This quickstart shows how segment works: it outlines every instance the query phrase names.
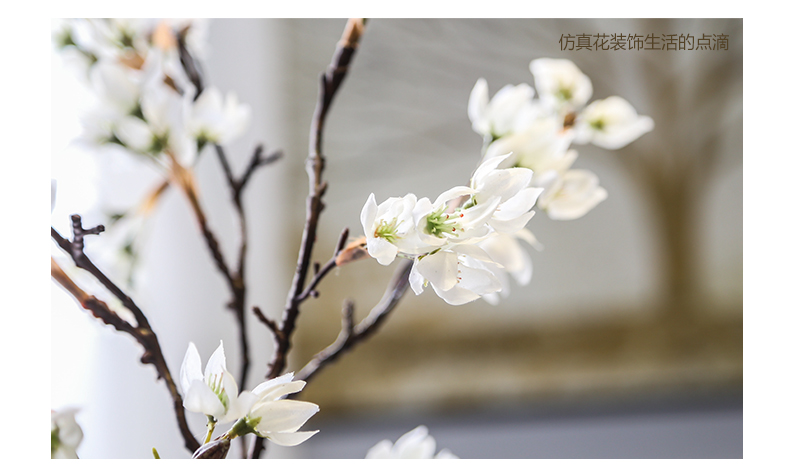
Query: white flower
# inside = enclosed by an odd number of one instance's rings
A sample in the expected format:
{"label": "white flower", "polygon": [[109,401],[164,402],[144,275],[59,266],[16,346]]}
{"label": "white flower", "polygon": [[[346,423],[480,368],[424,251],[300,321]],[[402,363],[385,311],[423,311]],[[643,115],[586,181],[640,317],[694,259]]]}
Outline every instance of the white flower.
{"label": "white flower", "polygon": [[498,138],[516,131],[521,128],[535,116],[537,109],[532,105],[531,100],[534,95],[534,89],[528,85],[523,83],[517,86],[507,85],[498,91],[489,103],[488,85],[485,79],[480,78],[475,85],[470,95],[468,106],[468,115],[474,131],[483,136],[491,136],[494,140]]}
{"label": "white flower", "polygon": [[534,173],[534,178],[531,182],[532,186],[542,187],[541,181],[545,173],[549,171],[561,172],[567,170],[576,158],[577,152],[569,149],[573,138],[573,133],[563,132],[561,125],[555,118],[541,118],[534,121],[521,132],[494,141],[489,147],[485,155],[485,160],[493,159],[506,154],[512,154],[499,166],[513,166],[531,169]]}
{"label": "white flower", "polygon": [[502,288],[502,283],[497,277],[493,270],[502,266],[492,260],[486,252],[478,246],[470,244],[460,244],[417,259],[414,263],[409,278],[410,285],[417,296],[422,293],[424,286],[430,283],[437,295],[450,305],[461,305],[475,300],[484,295],[499,292]]}
{"label": "white flower", "polygon": [[545,210],[550,219],[561,220],[569,220],[576,219],[584,215],[608,196],[606,190],[600,187],[597,176],[588,170],[572,169],[558,176],[554,181],[538,199],[538,206]]}
{"label": "white flower", "polygon": [[76,409],[70,408],[59,411],[51,410],[51,459],[78,459],[76,451],[83,437],[83,433],[81,428],[77,423],[75,419]]}
{"label": "white flower", "polygon": [[608,149],[619,149],[632,142],[647,132],[653,130],[654,122],[649,116],[639,116],[633,106],[624,99],[618,96],[614,96],[601,100],[597,100],[589,104],[580,114],[576,121],[576,133],[575,142],[581,144],[591,142],[596,145]]}
{"label": "white flower", "polygon": [[590,80],[572,61],[565,59],[540,58],[532,61],[529,66],[530,70],[534,76],[536,88],[541,102],[548,108],[563,113],[578,109],[588,101],[592,94],[592,85]]}
{"label": "white flower", "polygon": [[529,187],[530,181],[533,175],[533,171],[526,168],[500,168],[502,163],[511,156],[507,154],[484,160],[472,176],[470,186],[474,191],[471,200],[474,204],[485,205],[491,200],[498,200],[497,206],[487,223],[495,230],[499,232],[514,232],[524,227],[534,213],[530,210],[534,205],[542,189]]}
{"label": "white flower", "polygon": [[293,381],[293,373],[289,373],[265,382],[253,389],[252,393],[257,399],[244,419],[247,425],[253,428],[259,436],[267,438],[276,444],[283,446],[294,446],[300,444],[319,431],[298,431],[310,417],[319,411],[319,407],[315,404],[303,401],[282,399],[283,396],[301,391],[307,383],[303,381]]}
{"label": "white flower", "polygon": [[187,130],[191,136],[200,142],[210,142],[224,145],[234,140],[245,132],[250,120],[251,112],[250,106],[246,104],[240,104],[234,92],[229,92],[224,102],[220,91],[214,87],[209,87],[202,92],[192,106],[186,124]]}
{"label": "white flower", "polygon": [[[462,208],[456,208],[453,212],[448,212],[449,206],[454,199],[475,195],[476,190],[463,186],[457,186],[440,194],[432,204],[428,198],[422,198],[416,202],[413,213],[415,227],[418,237],[433,250],[451,243],[471,242],[488,234],[491,230],[486,224],[491,218],[496,210],[501,198],[487,194],[485,196],[486,201]],[[426,249],[423,253],[430,251]]]}
{"label": "white flower", "polygon": [[118,138],[128,147],[137,152],[158,157],[164,152],[170,152],[183,166],[189,166],[194,163],[197,153],[197,144],[187,133],[185,127],[185,116],[188,112],[191,102],[186,96],[182,96],[164,83],[154,82],[143,91],[141,99],[141,107],[142,119],[136,116],[127,116],[119,120],[115,131]]}
{"label": "white flower", "polygon": [[417,200],[415,195],[409,194],[401,198],[388,198],[381,205],[377,205],[374,194],[371,193],[362,210],[360,218],[366,239],[367,249],[370,255],[383,265],[390,265],[400,251],[412,255],[416,255],[433,248],[420,240],[416,233],[413,218],[413,211]]}
{"label": "white flower", "polygon": [[441,450],[435,457],[436,442],[434,438],[428,434],[428,429],[422,425],[403,435],[394,444],[389,440],[384,440],[371,447],[366,456],[367,459],[457,459],[458,457],[446,449]]}
{"label": "white flower", "polygon": [[224,350],[222,342],[209,359],[206,365],[205,373],[201,372],[201,360],[198,352],[194,344],[190,342],[181,368],[180,379],[184,399],[183,404],[188,411],[203,413],[212,421],[220,423],[231,422],[245,415],[256,400],[256,395],[245,390],[239,397],[238,387],[231,374],[227,371]]}
{"label": "white flower", "polygon": [[565,59],[557,59],[543,58],[534,60],[530,64],[529,69],[533,74],[540,101],[547,109],[562,113],[578,109],[588,101],[592,94],[592,85],[590,80],[572,61]]}
{"label": "white flower", "polygon": [[141,71],[133,69],[114,61],[103,60],[96,63],[92,68],[90,72],[91,83],[101,106],[109,108],[120,116],[132,114],[139,114],[141,87],[142,81],[144,77]]}

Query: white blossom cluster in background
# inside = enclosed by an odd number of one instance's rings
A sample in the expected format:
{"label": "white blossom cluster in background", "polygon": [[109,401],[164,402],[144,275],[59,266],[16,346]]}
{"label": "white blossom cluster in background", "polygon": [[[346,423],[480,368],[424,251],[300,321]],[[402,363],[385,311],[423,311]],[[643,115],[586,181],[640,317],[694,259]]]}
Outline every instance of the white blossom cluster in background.
{"label": "white blossom cluster in background", "polygon": [[[177,167],[192,167],[208,144],[226,145],[239,137],[247,130],[251,116],[251,106],[240,103],[234,92],[224,94],[213,86],[199,92],[190,79],[180,59],[178,37],[182,37],[186,48],[194,58],[201,59],[206,55],[208,20],[196,19],[70,19],[56,21],[53,30],[53,42],[64,62],[82,78],[94,97],[94,105],[82,118],[82,136],[76,141],[103,158],[120,153],[152,164],[168,177],[186,174]],[[100,243],[116,248],[103,255],[112,270],[132,283],[139,247],[144,244],[145,222],[159,194],[155,193],[134,208],[104,208],[108,213],[108,230]]]}
{"label": "white blossom cluster in background", "polygon": [[316,431],[298,431],[308,419],[318,412],[319,408],[316,404],[282,398],[286,396],[301,391],[306,385],[305,381],[293,381],[293,373],[289,373],[262,383],[252,390],[239,393],[237,384],[227,368],[223,345],[221,341],[219,346],[206,363],[205,372],[201,371],[202,362],[194,344],[190,343],[181,367],[180,377],[185,409],[206,415],[208,419],[209,431],[206,441],[208,443],[215,424],[236,422],[226,435],[228,439],[249,433],[266,438],[281,446],[292,446],[300,444],[318,432]]}
{"label": "white blossom cluster in background", "polygon": [[83,142],[95,146],[119,146],[135,155],[145,157],[168,170],[174,163],[190,167],[208,143],[227,144],[241,135],[247,128],[252,113],[249,105],[241,104],[232,92],[224,96],[218,89],[211,87],[199,93],[181,63],[177,36],[182,35],[189,52],[199,59],[205,49],[207,21],[190,19],[73,19],[60,22],[53,33],[53,39],[65,60],[76,67],[95,93],[97,105],[83,120]]}
{"label": "white blossom cluster in background", "polygon": [[509,292],[508,273],[522,286],[529,282],[532,272],[531,260],[519,240],[538,245],[535,236],[524,227],[534,214],[533,205],[544,211],[550,219],[571,221],[584,215],[608,196],[595,174],[587,170],[570,168],[579,154],[569,145],[591,143],[607,149],[619,149],[654,128],[652,118],[638,115],[628,102],[617,96],[595,101],[585,107],[592,94],[591,81],[570,60],[543,58],[530,63],[537,91],[525,83],[505,86],[490,99],[487,82],[481,77],[472,90],[468,106],[468,114],[474,130],[484,138],[482,162],[473,174],[468,186],[458,186],[444,192],[434,201],[412,195],[387,199],[380,206],[372,193],[363,208],[361,218],[369,254],[387,266],[398,256],[415,260],[409,282],[417,295],[429,284],[440,297],[450,304],[464,304],[482,297],[494,305]]}

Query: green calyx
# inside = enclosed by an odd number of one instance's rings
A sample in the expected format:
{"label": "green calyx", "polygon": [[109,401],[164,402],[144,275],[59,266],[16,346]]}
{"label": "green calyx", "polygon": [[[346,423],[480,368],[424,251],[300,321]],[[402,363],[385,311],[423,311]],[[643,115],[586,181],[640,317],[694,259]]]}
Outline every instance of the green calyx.
{"label": "green calyx", "polygon": [[229,440],[243,435],[250,434],[261,435],[254,428],[260,423],[261,419],[259,416],[254,418],[246,416],[236,421],[233,427],[225,434]]}

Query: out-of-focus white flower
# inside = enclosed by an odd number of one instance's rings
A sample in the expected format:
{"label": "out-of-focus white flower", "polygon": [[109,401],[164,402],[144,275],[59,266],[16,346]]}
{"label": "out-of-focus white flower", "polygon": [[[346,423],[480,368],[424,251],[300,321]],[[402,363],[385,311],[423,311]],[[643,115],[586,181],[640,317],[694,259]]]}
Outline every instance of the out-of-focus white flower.
{"label": "out-of-focus white flower", "polygon": [[384,440],[371,447],[365,458],[370,459],[456,459],[459,458],[448,450],[444,449],[434,456],[436,448],[436,442],[434,438],[429,435],[427,427],[422,425],[400,437],[394,444],[389,440]]}
{"label": "out-of-focus white flower", "polygon": [[529,66],[535,80],[535,85],[540,101],[548,108],[562,113],[578,109],[586,103],[592,97],[592,85],[590,80],[572,61],[565,59],[540,58],[532,61]]}
{"label": "out-of-focus white flower", "polygon": [[209,421],[221,423],[230,422],[244,416],[257,399],[253,393],[245,391],[238,395],[238,387],[232,375],[227,371],[224,350],[222,342],[209,359],[206,365],[205,372],[201,372],[202,363],[198,352],[194,344],[190,342],[181,368],[180,379],[184,399],[183,403],[185,408],[190,411],[202,413],[209,417]]}
{"label": "out-of-focus white flower", "polygon": [[132,69],[117,62],[109,61],[99,61],[91,70],[90,74],[92,87],[96,93],[101,106],[109,108],[120,116],[140,114],[140,106],[141,84],[144,75],[138,70]]}
{"label": "out-of-focus white flower", "polygon": [[576,120],[576,131],[575,142],[581,144],[591,142],[596,145],[608,149],[619,149],[632,142],[647,132],[653,130],[654,122],[649,116],[639,116],[633,106],[624,99],[618,96],[613,96],[602,100],[597,100],[589,104],[580,114]]}
{"label": "out-of-focus white flower", "polygon": [[608,196],[606,190],[599,186],[598,177],[589,170],[571,169],[557,177],[554,181],[538,199],[538,206],[545,210],[549,218],[557,220],[572,220],[583,216]]}
{"label": "out-of-focus white flower", "polygon": [[187,133],[185,127],[185,117],[191,104],[188,98],[179,94],[167,85],[157,82],[146,88],[143,92],[141,100],[141,107],[142,119],[136,116],[127,116],[119,120],[116,126],[115,133],[122,143],[134,151],[156,157],[160,156],[164,151],[177,158],[181,165],[189,166],[194,163],[197,153],[197,144]]}
{"label": "out-of-focus white flower", "polygon": [[251,107],[246,104],[240,104],[234,92],[229,92],[224,102],[220,91],[214,87],[209,87],[202,92],[192,106],[186,124],[187,130],[192,137],[198,140],[199,145],[206,142],[221,144],[226,144],[233,141],[245,132],[249,123],[251,115]]}
{"label": "out-of-focus white flower", "polygon": [[518,240],[534,241],[534,237],[528,229],[522,229],[513,234],[495,233],[480,242],[479,246],[489,255],[494,262],[498,263],[502,267],[489,267],[503,285],[501,291],[483,295],[483,299],[493,305],[499,304],[500,296],[507,297],[510,292],[510,286],[508,274],[514,278],[519,285],[524,286],[530,282],[533,269],[532,261],[527,252]]}
{"label": "out-of-focus white flower", "polygon": [[76,451],[83,437],[83,433],[81,428],[77,423],[75,419],[76,409],[70,408],[59,411],[51,410],[51,459],[78,459]]}
{"label": "out-of-focus white flower", "polygon": [[497,277],[493,270],[502,266],[492,260],[486,252],[478,246],[470,244],[460,244],[417,259],[412,267],[409,279],[410,285],[417,296],[422,293],[424,286],[430,283],[437,295],[450,305],[461,305],[475,300],[484,295],[493,293],[502,289],[502,283]]}
{"label": "out-of-focus white flower", "polygon": [[276,444],[283,446],[294,446],[300,444],[319,431],[298,431],[306,422],[312,416],[319,411],[318,405],[303,401],[283,399],[284,396],[301,391],[307,383],[303,381],[293,381],[293,373],[289,373],[265,382],[253,389],[252,393],[256,400],[244,418],[244,425],[253,429],[257,435],[267,438]]}
{"label": "out-of-focus white flower", "polygon": [[537,119],[521,132],[505,137],[493,142],[487,150],[484,159],[487,160],[494,159],[502,155],[511,154],[508,158],[504,160],[500,166],[513,166],[531,169],[534,173],[534,177],[531,182],[531,186],[543,186],[540,182],[547,171],[553,171],[560,172],[568,169],[578,153],[569,150],[573,137],[572,133],[562,131],[561,124],[555,119],[550,117]]}
{"label": "out-of-focus white flower", "polygon": [[519,130],[536,115],[538,109],[532,106],[531,100],[534,95],[534,89],[528,85],[523,83],[518,85],[507,85],[498,91],[490,101],[487,81],[481,77],[475,85],[470,95],[468,106],[468,115],[474,129],[479,135],[491,137],[493,140]]}

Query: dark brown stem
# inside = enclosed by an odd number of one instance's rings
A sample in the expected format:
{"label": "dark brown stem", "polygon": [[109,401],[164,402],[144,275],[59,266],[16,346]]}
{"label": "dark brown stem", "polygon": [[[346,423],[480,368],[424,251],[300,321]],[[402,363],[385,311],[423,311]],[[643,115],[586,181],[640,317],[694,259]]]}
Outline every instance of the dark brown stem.
{"label": "dark brown stem", "polygon": [[[221,145],[215,143],[214,147],[228,185],[231,190],[233,205],[239,220],[240,241],[239,245],[236,270],[232,272],[225,263],[215,238],[206,225],[206,221],[196,197],[190,197],[190,201],[199,221],[201,230],[218,267],[228,283],[233,298],[228,305],[233,312],[239,328],[239,340],[241,352],[241,369],[239,386],[242,390],[246,386],[250,367],[249,345],[247,337],[246,318],[246,263],[248,243],[248,230],[246,214],[243,204],[242,194],[255,169],[277,160],[282,154],[276,153],[267,157],[263,157],[263,145],[258,145],[242,177],[237,180],[234,176],[224,149]],[[180,59],[184,70],[197,91],[195,99],[200,95],[204,86],[199,63],[190,53],[185,44],[186,31],[182,31],[177,34]]]}
{"label": "dark brown stem", "polygon": [[182,399],[167,365],[156,335],[151,328],[147,318],[133,300],[128,296],[93,264],[84,252],[84,235],[97,234],[103,231],[102,225],[87,230],[82,227],[80,215],[72,215],[73,239],[69,240],[61,236],[55,229],[51,228],[52,237],[63,250],[68,253],[78,267],[87,271],[99,281],[133,313],[137,324],[135,327],[124,320],[103,302],[81,290],[60,268],[52,259],[52,277],[78,301],[83,308],[91,312],[96,318],[122,332],[128,333],[145,349],[140,362],[155,366],[159,378],[164,380],[172,399],[178,425],[185,442],[185,446],[191,451],[197,450],[200,444],[190,431],[187,424]]}
{"label": "dark brown stem", "polygon": [[335,361],[341,356],[352,349],[357,343],[366,339],[378,330],[397,305],[409,286],[409,276],[413,262],[409,260],[402,263],[394,275],[388,289],[380,301],[361,322],[355,325],[353,319],[353,304],[346,302],[341,330],[335,342],[320,352],[295,375],[295,379],[307,381],[327,365]]}
{"label": "dark brown stem", "polygon": [[[310,290],[305,290],[309,268],[311,267],[313,249],[316,238],[319,216],[324,207],[322,200],[328,186],[322,179],[325,161],[322,151],[322,142],[324,122],[333,100],[345,77],[364,30],[364,21],[360,19],[349,19],[333,58],[326,71],[321,75],[319,96],[311,125],[309,152],[306,167],[309,180],[309,192],[306,203],[306,216],[296,268],[284,310],[281,324],[275,332],[276,350],[267,377],[272,378],[279,376],[284,370],[288,353],[291,347],[291,339],[300,310],[299,305],[308,297],[304,294],[314,292],[315,285],[336,265],[335,259],[340,250],[336,250],[335,257],[325,266],[326,270],[323,275],[319,269],[310,285]],[[248,457],[257,459],[265,449],[261,438],[256,438]],[[344,245],[346,236],[341,236]]]}
{"label": "dark brown stem", "polygon": [[268,377],[273,378],[281,374],[285,367],[287,355],[291,347],[291,337],[300,311],[298,306],[306,299],[305,292],[308,272],[310,268],[320,212],[325,208],[322,199],[327,187],[326,182],[322,181],[325,160],[322,153],[322,139],[324,122],[333,100],[345,77],[364,28],[362,19],[349,19],[332,61],[326,71],[321,75],[320,92],[312,122],[310,137],[310,155],[306,162],[306,168],[309,179],[309,194],[307,198],[306,219],[296,268],[284,311],[280,329],[284,336],[278,341],[274,359],[270,365]]}

